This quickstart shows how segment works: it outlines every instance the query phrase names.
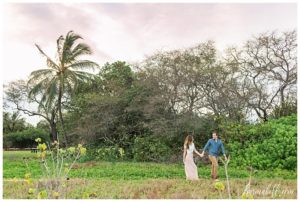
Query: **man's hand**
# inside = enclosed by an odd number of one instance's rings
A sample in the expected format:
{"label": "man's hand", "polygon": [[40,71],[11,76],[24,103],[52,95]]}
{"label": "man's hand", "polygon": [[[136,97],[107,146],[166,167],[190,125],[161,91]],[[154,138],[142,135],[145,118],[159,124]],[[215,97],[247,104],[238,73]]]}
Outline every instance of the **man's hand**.
{"label": "man's hand", "polygon": [[224,155],[225,161],[227,161],[227,158],[225,154]]}
{"label": "man's hand", "polygon": [[201,159],[204,155],[204,152],[203,152],[201,153],[200,154]]}

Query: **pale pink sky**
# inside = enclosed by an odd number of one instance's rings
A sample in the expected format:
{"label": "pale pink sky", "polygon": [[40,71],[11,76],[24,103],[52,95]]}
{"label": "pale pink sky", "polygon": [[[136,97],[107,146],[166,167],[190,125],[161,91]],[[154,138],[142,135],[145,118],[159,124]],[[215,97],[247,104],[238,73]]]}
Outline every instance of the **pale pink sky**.
{"label": "pale pink sky", "polygon": [[[297,28],[297,5],[277,3],[269,4],[264,3],[246,4],[217,3],[211,4],[206,3],[190,4],[175,3],[169,4],[141,4],[99,3],[90,4],[78,3],[65,3],[61,4],[53,3],[16,3],[14,4],[3,4],[3,21],[2,30],[3,40],[1,44],[3,51],[3,66],[2,70],[4,83],[18,79],[26,79],[32,71],[45,67],[45,60],[40,55],[33,44],[38,43],[50,55],[54,56],[56,40],[59,36],[73,30],[83,36],[85,40],[93,49],[95,54],[90,58],[101,64],[118,60],[124,60],[130,62],[141,61],[146,55],[150,55],[157,50],[167,50],[192,46],[207,40],[215,40],[217,46],[221,51],[228,45],[239,44],[250,38],[252,35],[271,30],[285,31]],[[35,124],[39,121],[39,117],[25,117],[30,123]]]}
{"label": "pale pink sky", "polygon": [[3,4],[4,9],[3,16],[3,58],[4,62],[3,75],[4,83],[17,79],[25,79],[33,70],[45,67],[45,61],[39,54],[34,45],[36,42],[48,53],[54,56],[56,39],[62,34],[66,34],[69,30],[73,30],[83,36],[86,42],[95,50],[92,59],[101,64],[118,60],[133,62],[142,60],[145,55],[149,55],[158,50],[166,50],[191,46],[209,39],[215,40],[218,48],[223,49],[228,45],[237,44],[258,33],[275,29],[284,31],[296,28],[297,20],[297,5],[290,3],[274,3],[270,4],[264,3],[243,4],[221,3],[195,3],[185,4],[181,3],[157,4],[105,3],[30,3]]}

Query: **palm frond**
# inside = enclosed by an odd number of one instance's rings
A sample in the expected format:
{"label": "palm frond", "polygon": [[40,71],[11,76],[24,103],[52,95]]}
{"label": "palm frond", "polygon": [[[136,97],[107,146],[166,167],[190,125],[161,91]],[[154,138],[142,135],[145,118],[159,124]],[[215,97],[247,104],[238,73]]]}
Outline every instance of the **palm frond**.
{"label": "palm frond", "polygon": [[40,103],[45,103],[45,105],[48,109],[49,108],[54,105],[53,104],[56,99],[58,92],[58,81],[57,77],[56,77],[52,79],[44,89],[45,89],[45,91],[42,97],[41,101],[43,101]]}
{"label": "palm frond", "polygon": [[64,42],[62,53],[62,57],[61,62],[64,63],[68,63],[70,57],[71,59],[72,55],[71,49],[74,44],[76,40],[81,39],[83,38],[81,36],[77,34],[72,31],[69,31],[67,34],[65,39]]}
{"label": "palm frond", "polygon": [[73,71],[73,72],[76,76],[78,79],[78,80],[85,81],[89,81],[94,80],[97,76],[97,75],[86,72],[80,71]]}
{"label": "palm frond", "polygon": [[55,70],[51,69],[42,69],[38,70],[31,72],[29,79],[27,83],[32,84],[30,83],[35,83],[42,79],[55,75]]}
{"label": "palm frond", "polygon": [[67,68],[72,68],[74,70],[79,70],[77,69],[84,70],[96,70],[94,69],[99,67],[99,65],[98,64],[92,61],[88,60],[81,60],[77,61],[69,65]]}
{"label": "palm frond", "polygon": [[72,79],[72,77],[68,77],[66,80],[65,85],[66,85],[66,89],[65,87],[67,93],[72,96],[73,96],[75,92],[78,87],[78,83],[77,79],[73,80],[75,79]]}
{"label": "palm frond", "polygon": [[86,70],[90,69],[93,70],[99,67],[97,63],[87,60],[77,60],[82,55],[88,55],[92,53],[91,48],[87,44],[83,43],[76,43],[77,40],[82,39],[82,37],[70,30],[65,37],[61,36],[57,39],[56,43],[57,47],[57,56],[58,64],[53,60],[36,44],[35,45],[43,56],[46,57],[49,69],[42,69],[32,72],[29,79],[28,84],[34,85],[30,92],[30,96],[35,95],[41,96],[41,104],[39,108],[43,105],[45,107],[53,107],[58,104],[59,92],[62,92],[62,96],[66,93],[70,94],[74,93],[78,86],[79,81],[90,81],[96,77],[96,75],[86,72],[78,70]]}
{"label": "palm frond", "polygon": [[36,82],[36,83],[33,87],[29,92],[29,97],[35,96],[39,94],[42,94],[45,88],[49,83],[52,79],[53,81],[53,77],[47,77],[43,79],[38,82]]}
{"label": "palm frond", "polygon": [[35,44],[35,45],[38,49],[41,54],[45,57],[46,57],[47,61],[47,66],[51,68],[59,70],[59,66],[46,54],[44,52],[39,46],[40,45]]}
{"label": "palm frond", "polygon": [[77,55],[75,56],[80,55],[86,54],[88,55],[93,53],[91,47],[85,43],[80,43],[76,45],[72,50],[73,55]]}
{"label": "palm frond", "polygon": [[92,50],[91,49],[87,44],[83,43],[80,43],[76,45],[71,51],[70,58],[68,59],[68,63],[70,63],[74,61],[79,57],[83,55],[88,55],[92,54]]}
{"label": "palm frond", "polygon": [[64,40],[65,40],[63,36],[61,35],[57,40],[57,52],[58,60],[61,61],[62,57],[62,53]]}

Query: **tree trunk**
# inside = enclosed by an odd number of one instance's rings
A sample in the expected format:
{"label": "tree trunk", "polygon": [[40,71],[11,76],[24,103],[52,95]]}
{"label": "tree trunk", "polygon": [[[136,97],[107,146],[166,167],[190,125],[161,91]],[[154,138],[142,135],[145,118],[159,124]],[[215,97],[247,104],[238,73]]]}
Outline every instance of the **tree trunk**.
{"label": "tree trunk", "polygon": [[[255,108],[253,108],[260,119],[264,121],[262,122],[267,122],[268,120],[268,115],[265,109],[257,108],[253,107]],[[263,115],[259,112],[262,111]]]}
{"label": "tree trunk", "polygon": [[284,91],[287,86],[285,85],[281,87],[280,91],[281,103],[280,116],[284,116],[284,113],[285,109],[284,111],[285,106],[285,102]]}
{"label": "tree trunk", "polygon": [[68,146],[68,142],[67,137],[65,132],[64,121],[62,115],[62,111],[61,107],[62,103],[61,104],[62,98],[62,84],[60,84],[59,92],[58,101],[58,108],[59,116],[61,123],[62,128],[62,132],[64,139],[66,148]]}
{"label": "tree trunk", "polygon": [[263,121],[266,122],[268,121],[268,115],[266,111],[267,110],[263,110]]}
{"label": "tree trunk", "polygon": [[51,140],[54,142],[55,141],[59,142],[58,137],[57,130],[57,126],[55,121],[56,113],[55,109],[52,109],[51,115],[51,119],[49,120],[48,120],[50,127],[50,132]]}
{"label": "tree trunk", "polygon": [[58,138],[57,133],[56,123],[55,122],[51,122],[50,125],[50,131],[51,139],[53,142],[56,141],[58,142]]}

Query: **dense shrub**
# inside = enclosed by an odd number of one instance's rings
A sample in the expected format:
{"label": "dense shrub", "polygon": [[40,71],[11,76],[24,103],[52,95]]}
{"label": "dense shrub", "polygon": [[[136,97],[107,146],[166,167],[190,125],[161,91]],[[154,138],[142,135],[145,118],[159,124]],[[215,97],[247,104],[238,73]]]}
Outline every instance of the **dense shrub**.
{"label": "dense shrub", "polygon": [[98,159],[109,160],[115,160],[122,159],[124,156],[124,149],[116,146],[112,147],[107,147],[101,148],[96,150],[96,155]]}
{"label": "dense shrub", "polygon": [[152,136],[148,136],[150,137],[137,137],[134,142],[132,151],[134,156],[134,160],[139,161],[154,161],[158,162],[161,161],[165,161],[170,157],[171,153],[171,148],[161,139],[156,138]]}
{"label": "dense shrub", "polygon": [[101,146],[95,147],[97,146],[91,146],[93,147],[89,147],[86,157],[83,160],[83,161],[96,160],[110,161],[123,160],[125,156],[125,151],[123,148],[116,146]]}
{"label": "dense shrub", "polygon": [[[228,134],[228,136],[235,135],[236,138],[229,139],[227,146],[229,152],[232,158],[232,165],[237,166],[251,166],[258,169],[277,169],[275,168],[284,169],[295,170],[297,166],[297,118],[295,114],[291,116],[282,118],[257,125],[248,125],[244,131],[240,133],[233,133],[239,126],[231,129],[232,134]],[[246,138],[243,138],[245,134]],[[238,141],[243,140],[247,141]]]}
{"label": "dense shrub", "polygon": [[24,130],[19,132],[14,132],[7,134],[4,135],[3,142],[4,148],[24,148],[35,147],[36,145],[35,139],[37,138],[41,138],[43,142],[49,142],[50,140],[50,138],[49,133],[48,133],[41,129],[33,128],[28,128]]}

